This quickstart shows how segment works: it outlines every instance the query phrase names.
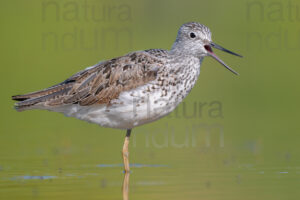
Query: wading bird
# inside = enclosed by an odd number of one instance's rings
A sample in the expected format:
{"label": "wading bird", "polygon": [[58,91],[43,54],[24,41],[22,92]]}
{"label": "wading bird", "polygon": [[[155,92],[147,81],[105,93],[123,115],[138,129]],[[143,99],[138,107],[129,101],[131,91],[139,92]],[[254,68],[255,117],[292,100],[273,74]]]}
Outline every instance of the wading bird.
{"label": "wading bird", "polygon": [[124,164],[125,172],[129,172],[129,154],[128,147],[131,130],[135,127],[157,120],[173,111],[178,105],[189,93],[195,84],[200,73],[200,67],[204,57],[209,56],[216,60],[229,70],[235,74],[238,74],[214,54],[212,47],[237,56],[241,56],[226,49],[212,42],[210,29],[201,24],[195,22],[191,22],[182,25],[179,30],[175,41],[171,50],[153,49],[133,52],[126,55],[102,62],[77,73],[66,80],[49,88],[39,91],[23,95],[17,95],[12,97],[12,99],[18,101],[15,105],[16,111],[21,111],[33,109],[40,109],[63,113],[68,116],[100,125],[100,126],[127,130],[122,152]]}

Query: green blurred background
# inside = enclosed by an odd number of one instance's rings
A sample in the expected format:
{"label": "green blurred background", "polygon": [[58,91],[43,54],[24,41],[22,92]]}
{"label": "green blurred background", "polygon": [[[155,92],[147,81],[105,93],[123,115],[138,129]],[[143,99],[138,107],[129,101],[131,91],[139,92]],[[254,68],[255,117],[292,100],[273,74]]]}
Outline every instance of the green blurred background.
{"label": "green blurred background", "polygon": [[188,97],[171,115],[153,123],[134,129],[130,149],[131,162],[137,164],[132,169],[130,180],[130,199],[137,199],[285,199],[300,199],[299,100],[299,85],[300,19],[298,15],[300,8],[300,1],[250,0],[235,1],[171,0],[117,0],[81,0],[11,0],[1,2],[0,10],[1,32],[1,66],[0,174],[0,199],[122,199],[121,190],[123,178],[121,163],[121,150],[125,131],[104,128],[55,113],[44,111],[30,111],[18,113],[13,109],[12,95],[35,91],[59,83],[78,71],[99,61],[123,55],[131,51],[155,48],[169,49],[175,39],[179,26],[185,22],[196,21],[205,24],[211,29],[214,42],[243,55],[242,59],[216,51],[222,59],[241,74],[238,78],[210,58],[205,59],[198,82]]}

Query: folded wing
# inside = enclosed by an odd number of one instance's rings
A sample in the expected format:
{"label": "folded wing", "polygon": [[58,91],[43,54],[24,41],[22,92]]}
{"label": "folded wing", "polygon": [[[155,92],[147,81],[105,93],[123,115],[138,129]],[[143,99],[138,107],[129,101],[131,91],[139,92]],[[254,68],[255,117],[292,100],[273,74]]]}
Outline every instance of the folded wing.
{"label": "folded wing", "polygon": [[62,106],[68,104],[78,104],[82,106],[88,106],[94,104],[109,104],[111,100],[118,98],[118,97],[121,92],[131,90],[156,79],[158,70],[163,63],[157,58],[146,52],[134,52],[122,57],[103,62],[79,72],[63,82],[49,88],[39,91],[23,95],[12,96],[12,100],[20,101],[15,104],[15,108],[19,111],[38,108],[43,108],[47,109],[53,106]]}

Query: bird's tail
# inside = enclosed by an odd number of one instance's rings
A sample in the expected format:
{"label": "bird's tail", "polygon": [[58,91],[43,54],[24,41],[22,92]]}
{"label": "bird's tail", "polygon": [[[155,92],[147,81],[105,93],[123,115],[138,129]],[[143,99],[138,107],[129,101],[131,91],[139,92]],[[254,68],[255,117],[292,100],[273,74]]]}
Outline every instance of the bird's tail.
{"label": "bird's tail", "polygon": [[70,87],[66,87],[66,85],[58,85],[39,91],[22,95],[18,95],[12,96],[12,100],[19,101],[15,103],[15,109],[18,111],[30,110],[31,109],[40,108],[44,106],[49,100],[52,100],[70,90]]}

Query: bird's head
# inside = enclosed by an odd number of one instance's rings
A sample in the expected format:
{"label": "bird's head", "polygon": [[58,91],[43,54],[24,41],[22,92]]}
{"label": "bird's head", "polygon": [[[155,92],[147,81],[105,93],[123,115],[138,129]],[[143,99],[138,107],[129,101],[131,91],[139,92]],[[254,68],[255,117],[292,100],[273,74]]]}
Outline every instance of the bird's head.
{"label": "bird's head", "polygon": [[212,57],[220,63],[229,70],[234,73],[238,75],[238,73],[236,72],[228,66],[220,59],[215,55],[212,49],[213,48],[215,48],[231,54],[237,56],[242,57],[242,56],[226,49],[212,42],[211,35],[209,28],[203,25],[196,22],[192,22],[184,24],[180,27],[180,28],[178,32],[176,40],[173,45],[171,51],[172,52],[176,54],[181,54],[192,55],[196,57],[202,58],[206,56],[208,56]]}

